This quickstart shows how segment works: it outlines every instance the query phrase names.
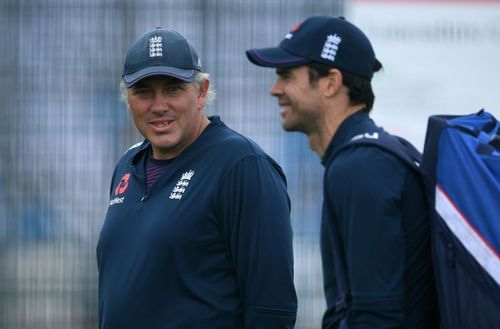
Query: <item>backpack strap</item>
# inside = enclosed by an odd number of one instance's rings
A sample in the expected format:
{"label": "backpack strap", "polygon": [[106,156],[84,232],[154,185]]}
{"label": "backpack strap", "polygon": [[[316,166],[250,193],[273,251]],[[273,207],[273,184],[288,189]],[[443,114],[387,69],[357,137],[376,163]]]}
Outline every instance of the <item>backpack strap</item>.
{"label": "backpack strap", "polygon": [[326,163],[328,164],[332,162],[335,157],[341,152],[348,148],[356,146],[372,146],[377,147],[395,156],[411,168],[421,172],[420,165],[422,158],[422,154],[408,141],[402,137],[391,135],[383,131],[378,131],[374,132],[369,132],[357,135],[334,151],[329,157]]}
{"label": "backpack strap", "polygon": [[[420,174],[422,173],[420,166],[422,155],[412,144],[403,138],[391,135],[383,131],[374,131],[365,133],[355,136],[349,141],[342,145],[329,156],[326,162],[327,167],[332,162],[337,155],[343,151],[352,147],[363,146],[377,147],[395,156],[402,161],[408,166]],[[335,313],[342,318],[346,315],[351,298],[350,290],[345,275],[345,261],[342,255],[342,248],[340,244],[340,236],[336,225],[331,225],[334,246],[333,255],[335,265],[335,270],[338,296],[335,305]]]}

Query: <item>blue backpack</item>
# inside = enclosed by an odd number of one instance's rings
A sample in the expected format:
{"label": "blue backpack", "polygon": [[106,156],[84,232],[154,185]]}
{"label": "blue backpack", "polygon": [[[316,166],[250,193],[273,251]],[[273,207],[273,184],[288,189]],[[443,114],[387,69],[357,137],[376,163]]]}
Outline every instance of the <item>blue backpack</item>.
{"label": "blue backpack", "polygon": [[[440,329],[485,329],[500,328],[500,124],[489,112],[481,111],[475,114],[460,116],[430,116],[428,123],[423,155],[404,139],[391,135],[367,133],[343,145],[333,156],[346,148],[359,145],[378,147],[396,156],[411,168],[419,173],[425,184],[431,216],[431,234],[435,281],[439,301]],[[346,285],[341,262],[337,259],[341,268],[337,270],[337,285],[341,296],[349,296],[349,289]],[[339,308],[344,304],[340,297]]]}

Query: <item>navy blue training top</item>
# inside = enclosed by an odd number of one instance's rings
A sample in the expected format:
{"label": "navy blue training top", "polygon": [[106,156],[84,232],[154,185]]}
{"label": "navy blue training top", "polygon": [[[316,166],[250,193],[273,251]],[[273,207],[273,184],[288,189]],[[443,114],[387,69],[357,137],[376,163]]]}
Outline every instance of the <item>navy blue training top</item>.
{"label": "navy blue training top", "polygon": [[240,328],[293,328],[296,317],[297,301],[293,281],[292,230],[290,220],[290,204],[286,189],[286,178],[278,164],[253,142],[230,129],[216,117],[210,117],[211,123],[187,149],[168,165],[164,173],[153,184],[149,193],[145,194],[144,160],[150,146],[148,140],[128,150],[117,165],[112,180],[109,207],[97,246],[97,258],[99,274],[99,325],[101,329]]}
{"label": "navy blue training top", "polygon": [[373,122],[365,112],[358,112],[344,120],[324,154],[325,176],[325,189],[321,234],[321,245],[324,279],[324,285],[327,307],[323,320],[323,328],[338,328],[342,316],[334,311],[338,296],[333,253],[335,236],[332,230],[333,224],[337,228],[348,289],[351,299],[345,321],[350,329],[387,328],[425,329],[433,328],[437,306],[433,281],[428,214],[423,185],[418,174],[393,155],[372,146],[354,146],[341,151],[330,163],[326,161],[334,151],[355,136],[366,133],[386,133]]}

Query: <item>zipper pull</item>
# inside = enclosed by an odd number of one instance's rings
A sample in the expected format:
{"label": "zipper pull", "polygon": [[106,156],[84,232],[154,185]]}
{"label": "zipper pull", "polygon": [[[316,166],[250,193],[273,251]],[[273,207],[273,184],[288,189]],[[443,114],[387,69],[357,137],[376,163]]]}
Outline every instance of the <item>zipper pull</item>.
{"label": "zipper pull", "polygon": [[141,198],[140,202],[142,202],[147,199],[148,195],[149,194],[146,194]]}

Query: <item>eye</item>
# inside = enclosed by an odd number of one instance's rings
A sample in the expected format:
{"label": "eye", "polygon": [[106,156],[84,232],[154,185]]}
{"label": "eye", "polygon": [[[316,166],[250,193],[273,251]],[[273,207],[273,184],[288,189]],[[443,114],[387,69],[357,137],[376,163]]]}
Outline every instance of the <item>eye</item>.
{"label": "eye", "polygon": [[280,70],[275,73],[281,78],[284,79],[290,79],[292,76],[291,72],[288,70]]}
{"label": "eye", "polygon": [[150,95],[152,91],[151,90],[150,88],[143,87],[139,87],[137,88],[133,88],[132,90],[132,94],[136,96],[144,97]]}
{"label": "eye", "polygon": [[182,90],[182,89],[181,85],[168,85],[166,89],[167,89],[168,92],[176,92]]}

